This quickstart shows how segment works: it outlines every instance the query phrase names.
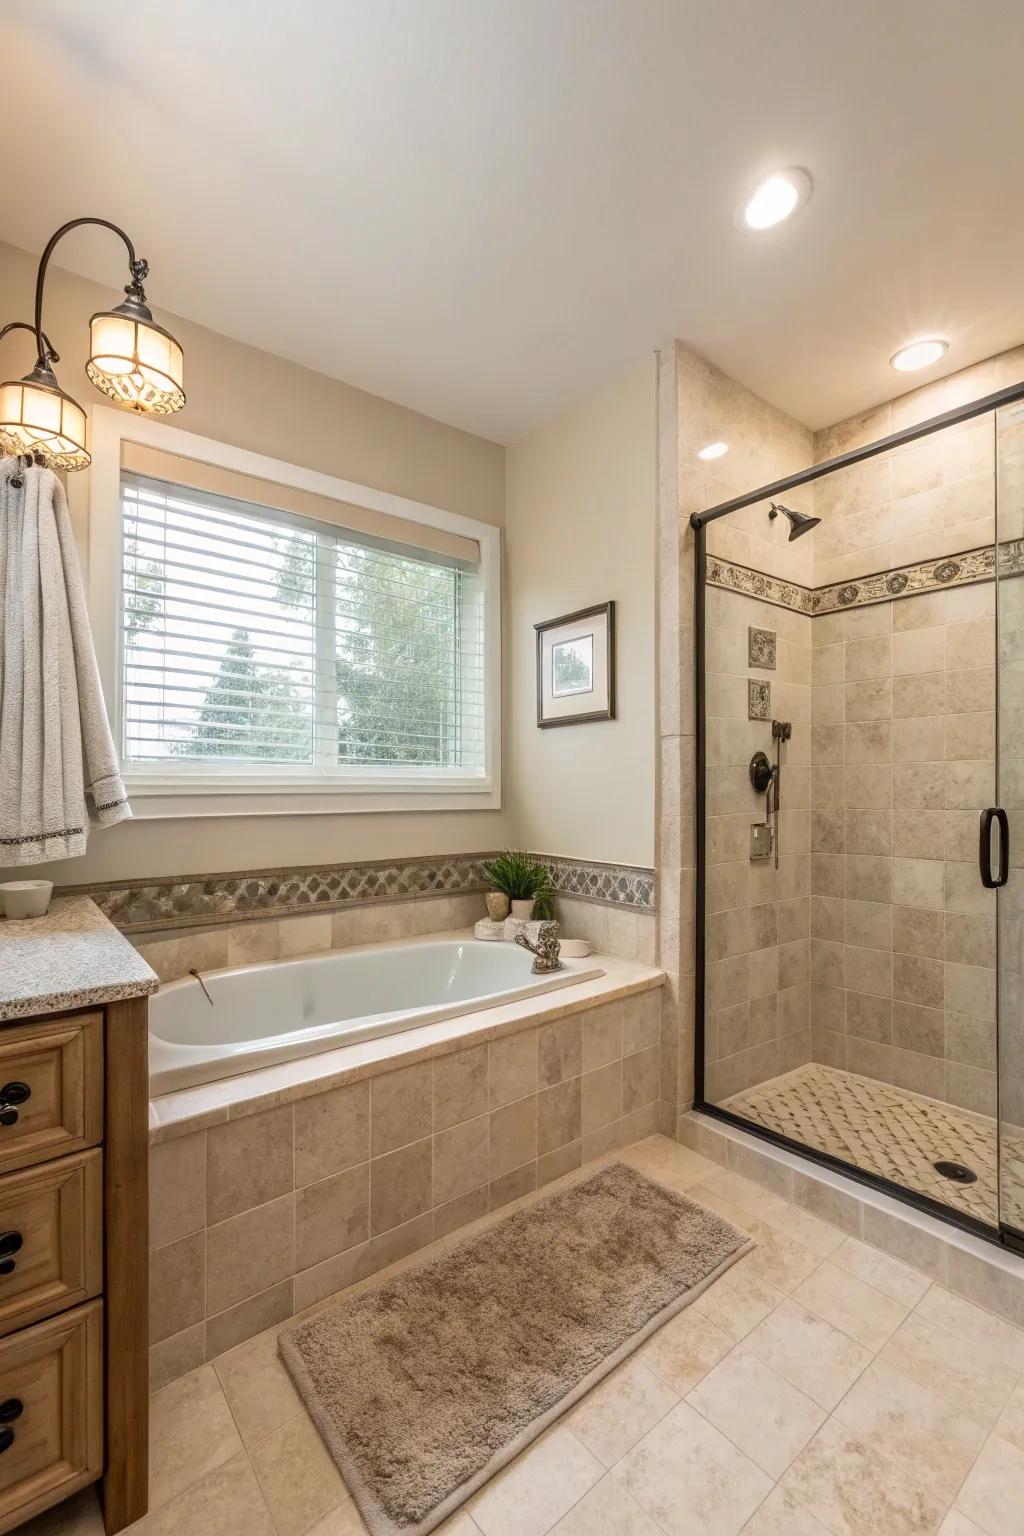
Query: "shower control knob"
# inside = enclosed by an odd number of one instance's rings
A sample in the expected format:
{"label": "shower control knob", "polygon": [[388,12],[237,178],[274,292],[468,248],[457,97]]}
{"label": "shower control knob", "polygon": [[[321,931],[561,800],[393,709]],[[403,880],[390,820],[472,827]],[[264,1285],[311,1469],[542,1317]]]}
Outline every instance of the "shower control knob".
{"label": "shower control knob", "polygon": [[24,1082],[12,1081],[0,1088],[0,1126],[9,1127],[17,1123],[19,1118],[19,1106],[25,1103],[31,1095],[31,1088]]}

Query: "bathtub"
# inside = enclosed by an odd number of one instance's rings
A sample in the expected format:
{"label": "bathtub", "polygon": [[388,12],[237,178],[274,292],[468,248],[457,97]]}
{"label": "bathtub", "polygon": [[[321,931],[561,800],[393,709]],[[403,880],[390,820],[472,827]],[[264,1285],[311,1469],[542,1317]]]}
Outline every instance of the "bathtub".
{"label": "bathtub", "polygon": [[567,961],[563,970],[543,977],[531,974],[532,955],[512,943],[443,939],[324,953],[292,960],[246,965],[201,973],[211,1001],[193,975],[163,985],[150,1002],[150,1091],[152,1096],[221,1079],[370,1038],[389,1035],[603,976],[601,965],[586,961]]}

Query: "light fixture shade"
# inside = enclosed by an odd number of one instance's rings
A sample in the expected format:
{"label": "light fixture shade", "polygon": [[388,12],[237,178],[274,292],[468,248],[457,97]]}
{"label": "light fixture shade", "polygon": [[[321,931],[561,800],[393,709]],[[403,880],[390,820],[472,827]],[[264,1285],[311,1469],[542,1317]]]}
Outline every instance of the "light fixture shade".
{"label": "light fixture shade", "polygon": [[100,391],[116,402],[142,414],[172,414],[184,406],[182,348],[172,336],[155,323],[144,305],[126,303],[113,311],[96,313],[90,321],[90,357],[86,365],[89,378]]}
{"label": "light fixture shade", "polygon": [[86,448],[86,418],[83,409],[55,384],[42,383],[30,376],[18,381],[10,381],[0,385],[0,445],[6,453],[39,455],[51,469],[71,472],[86,468],[92,459]]}

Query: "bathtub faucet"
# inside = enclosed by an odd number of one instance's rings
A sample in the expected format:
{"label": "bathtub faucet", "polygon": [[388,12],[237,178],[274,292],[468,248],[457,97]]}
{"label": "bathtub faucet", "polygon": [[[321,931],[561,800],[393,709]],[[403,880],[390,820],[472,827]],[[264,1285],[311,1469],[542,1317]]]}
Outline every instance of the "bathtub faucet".
{"label": "bathtub faucet", "polygon": [[189,969],[188,974],[192,976],[197,980],[203,991],[209,1004],[213,1007],[214,1001],[198,969],[194,967]]}
{"label": "bathtub faucet", "polygon": [[533,953],[534,957],[532,974],[547,974],[563,968],[559,957],[560,949],[558,936],[559,932],[559,924],[553,920],[540,923],[537,936],[537,944],[532,943],[522,932],[515,936],[515,943]]}

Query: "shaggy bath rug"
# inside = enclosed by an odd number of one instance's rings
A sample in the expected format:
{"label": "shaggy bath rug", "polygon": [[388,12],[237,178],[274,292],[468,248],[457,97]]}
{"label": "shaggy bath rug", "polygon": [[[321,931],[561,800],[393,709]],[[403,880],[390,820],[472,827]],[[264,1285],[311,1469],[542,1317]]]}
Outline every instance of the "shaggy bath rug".
{"label": "shaggy bath rug", "polygon": [[750,1238],[713,1212],[618,1162],[505,1219],[436,1258],[331,1307],[281,1336],[280,1351],[373,1536],[425,1536],[642,1342],[752,1246]]}

